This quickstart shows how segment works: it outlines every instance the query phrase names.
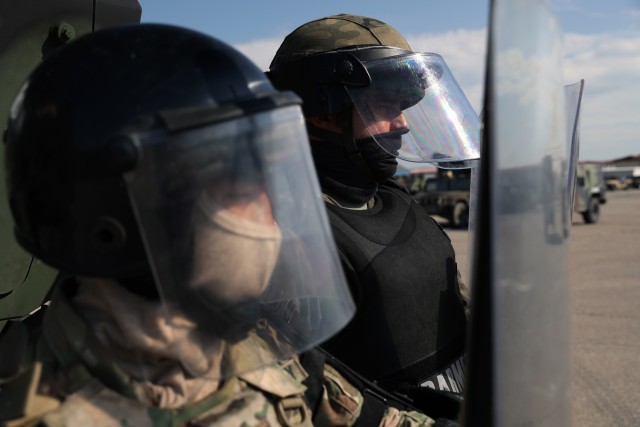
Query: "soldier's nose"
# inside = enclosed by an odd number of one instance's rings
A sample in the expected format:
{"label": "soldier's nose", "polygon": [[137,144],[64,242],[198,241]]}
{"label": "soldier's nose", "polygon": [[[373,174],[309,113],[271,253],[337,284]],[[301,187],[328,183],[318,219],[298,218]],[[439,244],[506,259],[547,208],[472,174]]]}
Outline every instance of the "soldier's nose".
{"label": "soldier's nose", "polygon": [[400,113],[398,116],[393,119],[390,123],[390,130],[392,131],[402,129],[407,129],[408,125],[405,117],[403,113]]}

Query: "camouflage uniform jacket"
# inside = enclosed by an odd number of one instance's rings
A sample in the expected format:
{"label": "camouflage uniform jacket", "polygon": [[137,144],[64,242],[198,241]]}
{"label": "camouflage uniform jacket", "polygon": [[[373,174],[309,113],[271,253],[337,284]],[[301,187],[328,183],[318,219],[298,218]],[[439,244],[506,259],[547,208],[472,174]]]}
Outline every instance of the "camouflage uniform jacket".
{"label": "camouflage uniform jacket", "polygon": [[[0,426],[177,426],[350,426],[357,422],[364,404],[362,394],[352,386],[331,366],[324,366],[322,396],[313,412],[305,398],[307,373],[296,357],[247,373],[226,379],[216,392],[198,402],[176,409],[165,409],[149,406],[136,399],[135,387],[136,383],[98,351],[94,338],[84,322],[75,312],[63,292],[57,292],[51,305],[23,322],[13,322],[0,339],[0,362],[5,365],[7,354],[25,355],[20,363],[14,358],[6,363],[9,368],[0,369]],[[434,422],[423,414],[389,408],[377,424],[387,426],[429,426]]]}

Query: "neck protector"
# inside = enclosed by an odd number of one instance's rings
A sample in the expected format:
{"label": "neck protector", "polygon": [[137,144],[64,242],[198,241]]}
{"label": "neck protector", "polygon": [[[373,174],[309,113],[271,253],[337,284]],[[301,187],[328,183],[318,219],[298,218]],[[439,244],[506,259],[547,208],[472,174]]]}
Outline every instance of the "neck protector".
{"label": "neck protector", "polygon": [[[397,167],[397,160],[381,148],[373,138],[367,138],[356,141],[357,152],[349,153],[346,149],[343,135],[325,130],[312,125],[308,124],[308,131],[311,138],[310,143],[315,165],[323,191],[354,204],[364,204],[377,192],[378,183],[383,182],[395,174]],[[364,162],[358,162],[355,157],[360,157]]]}

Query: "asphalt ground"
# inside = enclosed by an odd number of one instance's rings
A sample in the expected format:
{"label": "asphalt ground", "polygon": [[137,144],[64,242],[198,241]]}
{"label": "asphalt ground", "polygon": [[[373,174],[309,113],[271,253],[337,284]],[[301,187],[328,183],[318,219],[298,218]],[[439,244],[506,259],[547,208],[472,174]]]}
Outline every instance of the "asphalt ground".
{"label": "asphalt ground", "polygon": [[[640,426],[640,301],[640,190],[607,192],[607,203],[601,206],[600,221],[595,224],[584,224],[580,214],[574,213],[569,243],[572,364],[572,380],[573,426]],[[446,228],[446,221],[441,220],[455,247],[459,267],[465,279],[468,267],[467,262],[468,231]]]}

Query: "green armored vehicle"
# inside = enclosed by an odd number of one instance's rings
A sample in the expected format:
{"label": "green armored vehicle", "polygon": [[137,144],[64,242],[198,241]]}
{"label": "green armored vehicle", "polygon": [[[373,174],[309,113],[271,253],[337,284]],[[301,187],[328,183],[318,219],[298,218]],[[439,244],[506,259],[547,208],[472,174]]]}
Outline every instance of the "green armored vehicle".
{"label": "green armored vehicle", "polygon": [[[140,22],[141,7],[137,0],[36,0],[21,2],[9,0],[0,0],[0,136],[4,131],[13,100],[19,97],[20,87],[29,73],[46,57],[81,35],[110,26]],[[11,217],[8,204],[5,183],[3,176],[0,180],[0,332],[8,319],[23,317],[44,302],[57,272],[21,249],[14,240]],[[0,148],[0,174],[4,176],[4,150]]]}
{"label": "green armored vehicle", "polygon": [[574,203],[574,211],[581,214],[585,223],[590,224],[596,223],[599,219],[600,213],[600,205],[606,203],[606,184],[604,179],[601,165],[594,163],[583,162],[578,164]]}
{"label": "green armored vehicle", "polygon": [[414,197],[421,206],[431,215],[435,215],[443,217],[447,219],[451,227],[456,228],[467,228],[469,221],[470,191],[470,182],[471,174],[470,169],[449,170],[437,169],[437,176],[426,179],[425,186],[417,191],[412,191]]}

